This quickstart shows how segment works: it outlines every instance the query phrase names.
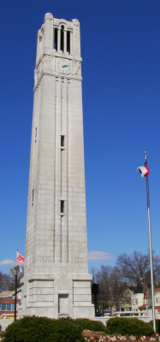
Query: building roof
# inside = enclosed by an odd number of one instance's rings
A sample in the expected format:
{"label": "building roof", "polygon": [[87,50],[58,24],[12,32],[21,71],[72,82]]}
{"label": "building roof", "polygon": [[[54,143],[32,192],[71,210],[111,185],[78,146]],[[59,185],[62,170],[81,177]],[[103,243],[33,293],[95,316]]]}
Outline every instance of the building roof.
{"label": "building roof", "polygon": [[[155,288],[154,291],[154,295],[156,295],[160,290],[160,288]],[[148,293],[146,292],[145,291],[144,298],[147,298],[148,297]]]}
{"label": "building roof", "polygon": [[147,304],[142,304],[144,305],[140,305],[138,308],[142,309],[140,308],[145,308],[149,305]]}
{"label": "building roof", "polygon": [[155,294],[160,291],[160,288],[155,288],[154,290],[154,294]]}
{"label": "building roof", "polygon": [[[138,307],[140,309],[144,309],[148,307],[148,304],[144,304]],[[160,306],[156,306],[155,304],[155,310],[159,311],[157,312],[160,313]]]}
{"label": "building roof", "polygon": [[0,293],[0,298],[7,298],[12,296],[14,292],[15,291],[4,291]]}

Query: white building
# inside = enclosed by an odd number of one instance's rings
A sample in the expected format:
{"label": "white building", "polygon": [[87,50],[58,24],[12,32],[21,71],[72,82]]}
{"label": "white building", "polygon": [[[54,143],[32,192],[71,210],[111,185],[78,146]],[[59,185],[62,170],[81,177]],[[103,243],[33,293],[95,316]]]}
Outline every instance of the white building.
{"label": "white building", "polygon": [[[150,308],[150,304],[149,295],[151,298],[151,292],[150,295],[148,291],[144,293],[140,293],[134,294],[132,296],[132,311],[144,311],[149,309]],[[156,313],[158,320],[160,317],[160,288],[155,288],[154,291],[154,301]]]}
{"label": "white building", "polygon": [[144,303],[144,294],[142,293],[134,293],[136,294],[132,294],[132,311],[139,311],[139,306],[143,305]]}
{"label": "white building", "polygon": [[94,317],[94,307],[91,301],[91,282],[92,276],[88,274],[87,247],[84,160],[82,100],[82,89],[80,37],[80,25],[78,20],[74,19],[70,21],[54,18],[52,14],[46,13],[44,23],[38,32],[34,92],[34,98],[29,181],[26,239],[24,284],[22,290],[22,310],[18,310],[20,315],[35,315],[53,317],[66,316],[75,317]]}

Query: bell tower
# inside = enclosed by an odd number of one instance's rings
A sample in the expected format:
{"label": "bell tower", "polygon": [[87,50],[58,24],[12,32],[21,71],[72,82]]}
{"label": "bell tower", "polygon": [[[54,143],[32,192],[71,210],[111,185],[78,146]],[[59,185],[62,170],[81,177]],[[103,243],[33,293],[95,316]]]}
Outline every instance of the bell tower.
{"label": "bell tower", "polygon": [[94,307],[91,301],[91,277],[88,273],[86,224],[85,183],[84,166],[83,123],[82,102],[82,88],[81,65],[82,61],[80,47],[80,26],[79,21],[75,19],[71,21],[55,18],[48,12],[44,19],[44,23],[38,32],[37,43],[36,65],[34,73],[34,97],[30,165],[27,218],[24,283],[22,287],[22,307],[18,315],[31,315],[46,316],[55,318],[68,315],[73,318],[80,317],[94,317]]}

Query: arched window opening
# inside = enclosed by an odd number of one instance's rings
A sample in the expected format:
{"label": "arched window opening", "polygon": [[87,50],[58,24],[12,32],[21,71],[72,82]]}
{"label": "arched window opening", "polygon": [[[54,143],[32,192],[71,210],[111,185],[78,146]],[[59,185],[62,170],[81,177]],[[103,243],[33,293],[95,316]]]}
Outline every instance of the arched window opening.
{"label": "arched window opening", "polygon": [[61,29],[61,39],[60,50],[63,51],[64,51],[64,27],[62,24]]}
{"label": "arched window opening", "polygon": [[54,28],[54,48],[57,52],[58,44],[58,29],[56,28]]}
{"label": "arched window opening", "polygon": [[67,31],[67,52],[70,53],[70,31]]}

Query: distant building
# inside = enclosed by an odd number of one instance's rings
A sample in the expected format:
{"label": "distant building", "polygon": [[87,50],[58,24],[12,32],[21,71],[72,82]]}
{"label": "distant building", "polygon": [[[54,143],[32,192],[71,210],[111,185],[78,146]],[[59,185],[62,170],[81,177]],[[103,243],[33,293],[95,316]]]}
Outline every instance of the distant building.
{"label": "distant building", "polygon": [[122,292],[119,297],[119,311],[132,311],[132,296],[134,292],[133,290],[128,287],[126,287]]}
{"label": "distant building", "polygon": [[[1,318],[5,317],[12,318],[14,317],[14,313],[15,297],[15,291],[4,291],[0,293],[0,316]],[[18,311],[18,307],[20,307],[21,303],[21,290],[20,288],[17,292],[17,313]]]}
{"label": "distant building", "polygon": [[[138,311],[139,311],[148,309],[150,306],[150,298],[151,296],[149,295],[149,291],[148,291],[143,294],[143,304],[142,302],[141,305],[139,301],[138,305],[139,303],[138,307],[135,307],[137,312]],[[160,318],[160,288],[155,288],[154,291],[154,298],[155,310],[157,310],[158,314],[158,318]],[[136,295],[133,295],[133,299],[134,297]]]}
{"label": "distant building", "polygon": [[133,294],[132,295],[132,311],[138,311],[139,307],[142,306],[143,308],[144,300],[144,293],[135,293]]}

